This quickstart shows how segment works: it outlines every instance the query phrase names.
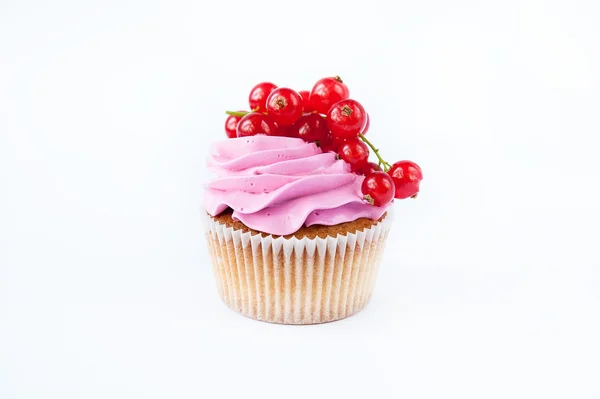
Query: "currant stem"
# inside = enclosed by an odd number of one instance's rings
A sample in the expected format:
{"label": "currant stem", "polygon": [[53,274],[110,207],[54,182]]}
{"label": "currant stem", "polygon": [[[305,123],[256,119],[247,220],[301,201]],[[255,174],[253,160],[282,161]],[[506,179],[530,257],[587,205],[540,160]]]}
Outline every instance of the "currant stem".
{"label": "currant stem", "polygon": [[242,117],[250,113],[251,112],[245,111],[226,111],[226,113],[227,115],[236,116]]}
{"label": "currant stem", "polygon": [[[256,108],[251,110],[252,111],[226,111],[226,113],[227,115],[236,116],[242,117],[248,114],[254,112],[256,112],[261,108],[257,107]],[[264,112],[265,115],[268,113]]]}
{"label": "currant stem", "polygon": [[375,147],[363,134],[358,134],[362,141],[363,141],[371,148],[377,157],[379,162],[380,167],[382,164],[384,167],[384,171],[387,172],[391,167],[391,165],[383,159],[379,153],[379,149],[375,148]]}

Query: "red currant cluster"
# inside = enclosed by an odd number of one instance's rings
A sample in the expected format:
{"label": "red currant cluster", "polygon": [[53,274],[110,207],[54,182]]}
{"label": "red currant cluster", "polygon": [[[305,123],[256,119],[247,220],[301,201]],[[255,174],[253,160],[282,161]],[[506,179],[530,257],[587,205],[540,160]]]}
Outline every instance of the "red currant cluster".
{"label": "red currant cluster", "polygon": [[[225,132],[229,138],[250,136],[260,134],[300,138],[307,142],[315,142],[325,151],[332,151],[349,164],[353,172],[365,175],[362,187],[363,197],[373,205],[381,206],[391,202],[393,198],[402,199],[417,196],[422,178],[421,168],[413,161],[400,161],[391,165],[382,158],[377,148],[365,137],[370,125],[369,115],[358,101],[349,98],[349,89],[338,76],[323,78],[316,82],[311,91],[297,91],[267,82],[257,84],[250,92],[249,99],[250,112],[244,111],[227,111],[228,117],[225,124]],[[368,161],[370,152],[369,147],[377,157],[378,163]]]}

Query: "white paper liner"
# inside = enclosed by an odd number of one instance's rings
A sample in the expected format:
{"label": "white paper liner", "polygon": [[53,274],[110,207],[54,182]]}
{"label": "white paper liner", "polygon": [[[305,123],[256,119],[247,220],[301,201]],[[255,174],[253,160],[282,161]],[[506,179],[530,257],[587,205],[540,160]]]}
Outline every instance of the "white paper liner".
{"label": "white paper liner", "polygon": [[384,219],[369,229],[335,237],[319,238],[289,238],[255,235],[218,223],[206,214],[205,220],[207,241],[220,296],[229,307],[251,318],[264,321],[286,324],[313,324],[338,320],[352,315],[361,310],[370,300],[380,262],[392,219],[389,211]]}

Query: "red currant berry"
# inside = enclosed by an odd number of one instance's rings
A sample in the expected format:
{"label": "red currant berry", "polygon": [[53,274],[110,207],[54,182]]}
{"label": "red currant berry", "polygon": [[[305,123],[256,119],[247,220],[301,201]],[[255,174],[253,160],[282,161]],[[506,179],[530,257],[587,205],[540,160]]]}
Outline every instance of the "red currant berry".
{"label": "red currant berry", "polygon": [[252,136],[258,134],[265,134],[271,136],[277,136],[279,130],[277,124],[268,116],[257,112],[253,112],[244,116],[239,122],[237,128],[237,137]]}
{"label": "red currant berry", "polygon": [[278,126],[278,131],[277,135],[279,136],[288,137],[298,138],[297,134],[293,131],[293,126]]}
{"label": "red currant berry", "polygon": [[328,133],[326,125],[326,121],[320,114],[312,113],[303,116],[295,122],[290,129],[289,134],[293,137],[298,137],[307,142],[312,142],[317,141],[322,142],[326,137]]}
{"label": "red currant berry", "polygon": [[340,147],[346,140],[333,137],[333,135],[328,130],[327,134],[323,140],[319,141],[319,144],[323,152],[331,151],[333,152],[337,152]]}
{"label": "red currant berry", "polygon": [[343,82],[339,76],[334,77],[326,77],[316,82],[311,91],[310,96],[310,104],[313,109],[319,113],[326,114],[333,105],[339,101],[349,98],[349,89]]}
{"label": "red currant berry", "polygon": [[302,116],[303,106],[303,100],[299,93],[291,89],[282,87],[274,90],[271,93],[267,98],[266,107],[268,115],[280,126],[288,126],[293,124]]}
{"label": "red currant berry", "polygon": [[360,103],[351,99],[346,99],[338,102],[333,105],[327,114],[327,119],[328,127],[334,137],[348,139],[357,137],[363,130],[366,124],[367,119],[366,112]]}
{"label": "red currant berry", "polygon": [[225,131],[228,138],[235,138],[237,135],[237,126],[242,117],[234,115],[229,115],[226,120],[225,123]]}
{"label": "red currant berry", "polygon": [[364,175],[368,175],[372,173],[382,171],[382,168],[376,163],[372,162],[368,162],[360,169],[360,173]]}
{"label": "red currant berry", "polygon": [[253,87],[249,95],[249,105],[251,111],[262,112],[266,112],[266,101],[270,93],[278,87],[274,84],[269,82],[262,82]]}
{"label": "red currant berry", "polygon": [[365,196],[364,198],[373,205],[378,206],[382,206],[391,202],[394,197],[395,188],[393,180],[387,173],[380,171],[367,175],[363,181],[361,188],[362,192]]}
{"label": "red currant berry", "polygon": [[420,182],[422,181],[423,177],[421,168],[415,163],[411,161],[400,161],[393,164],[389,171],[387,172],[393,180],[395,185],[395,198],[400,199],[404,199],[410,197],[415,197],[419,191]]}
{"label": "red currant berry", "polygon": [[303,112],[306,113],[310,113],[314,112],[310,104],[310,92],[305,90],[299,92],[303,100],[304,108]]}
{"label": "red currant berry", "polygon": [[366,135],[369,129],[370,125],[370,118],[368,112],[366,115],[366,124],[361,133],[362,135]]}
{"label": "red currant berry", "polygon": [[351,165],[351,171],[358,171],[367,163],[369,155],[369,150],[367,145],[362,141],[358,139],[350,139],[346,141],[339,147],[338,151],[339,157]]}

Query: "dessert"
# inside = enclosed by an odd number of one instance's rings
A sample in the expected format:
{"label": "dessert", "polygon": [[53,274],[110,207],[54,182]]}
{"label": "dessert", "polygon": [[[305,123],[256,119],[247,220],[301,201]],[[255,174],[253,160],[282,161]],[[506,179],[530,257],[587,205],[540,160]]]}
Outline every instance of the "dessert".
{"label": "dessert", "polygon": [[[366,135],[370,125],[369,117],[363,105],[351,98],[349,90],[339,77],[320,79],[310,91],[297,91],[268,82],[259,83],[251,91],[249,97],[250,111],[228,111],[225,128],[227,138],[212,144],[208,164],[215,177],[206,185],[203,214],[206,224],[206,236],[219,295],[230,308],[257,320],[287,324],[313,324],[343,319],[361,310],[371,297],[381,257],[392,221],[393,199],[417,198],[422,178],[421,167],[410,161],[387,163]],[[374,154],[378,162],[369,162],[369,154]]]}

